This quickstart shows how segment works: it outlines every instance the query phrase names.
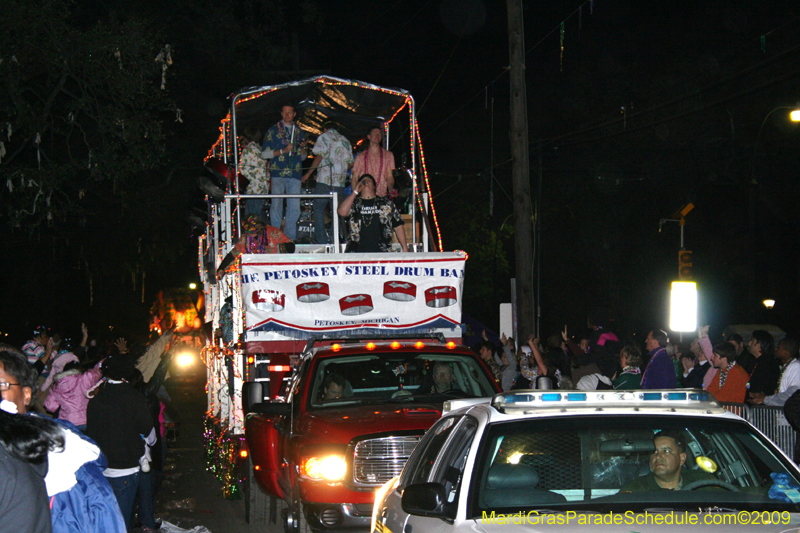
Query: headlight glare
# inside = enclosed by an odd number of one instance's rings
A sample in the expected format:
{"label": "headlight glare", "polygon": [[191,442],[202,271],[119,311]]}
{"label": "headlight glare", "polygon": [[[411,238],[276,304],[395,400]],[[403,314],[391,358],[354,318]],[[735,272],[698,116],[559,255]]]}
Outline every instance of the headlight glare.
{"label": "headlight glare", "polygon": [[309,478],[316,480],[338,481],[344,478],[346,471],[346,462],[344,457],[339,455],[330,455],[322,457],[307,457],[301,464],[300,470],[302,474]]}

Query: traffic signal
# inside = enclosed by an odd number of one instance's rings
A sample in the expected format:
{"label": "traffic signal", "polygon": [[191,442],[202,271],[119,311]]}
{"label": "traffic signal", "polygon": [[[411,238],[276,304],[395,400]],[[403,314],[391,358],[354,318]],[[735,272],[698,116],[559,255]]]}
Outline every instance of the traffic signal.
{"label": "traffic signal", "polygon": [[679,280],[689,280],[693,279],[692,270],[692,252],[687,250],[680,250],[679,253]]}

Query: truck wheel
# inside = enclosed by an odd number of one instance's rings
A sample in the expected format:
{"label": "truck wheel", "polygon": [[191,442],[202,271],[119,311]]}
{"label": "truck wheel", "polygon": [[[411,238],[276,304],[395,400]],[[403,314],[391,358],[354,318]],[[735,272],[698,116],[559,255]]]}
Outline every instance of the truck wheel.
{"label": "truck wheel", "polygon": [[245,518],[248,524],[254,528],[263,528],[268,526],[270,522],[270,515],[271,501],[272,497],[263,492],[255,480],[252,459],[248,458],[246,463],[247,467],[247,475],[244,484]]}

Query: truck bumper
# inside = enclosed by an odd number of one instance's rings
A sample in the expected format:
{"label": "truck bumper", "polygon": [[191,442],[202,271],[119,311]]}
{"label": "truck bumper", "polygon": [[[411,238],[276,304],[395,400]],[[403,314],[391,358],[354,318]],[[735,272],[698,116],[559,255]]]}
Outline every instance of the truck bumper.
{"label": "truck bumper", "polygon": [[304,503],[304,509],[307,522],[311,528],[327,530],[360,532],[368,531],[370,524],[373,504],[365,503],[354,504],[346,503]]}

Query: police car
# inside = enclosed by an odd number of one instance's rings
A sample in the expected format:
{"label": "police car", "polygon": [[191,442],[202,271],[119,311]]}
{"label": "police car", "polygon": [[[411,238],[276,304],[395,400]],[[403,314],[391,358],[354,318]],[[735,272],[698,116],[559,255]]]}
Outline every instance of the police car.
{"label": "police car", "polygon": [[785,454],[753,426],[725,409],[708,393],[699,390],[665,391],[519,391],[497,394],[493,398],[450,401],[441,419],[423,437],[401,473],[378,490],[370,528],[376,533],[407,533],[523,531],[563,531],[588,530],[642,532],[680,527],[682,531],[707,530],[715,526],[728,530],[797,531],[800,524],[800,471]]}

